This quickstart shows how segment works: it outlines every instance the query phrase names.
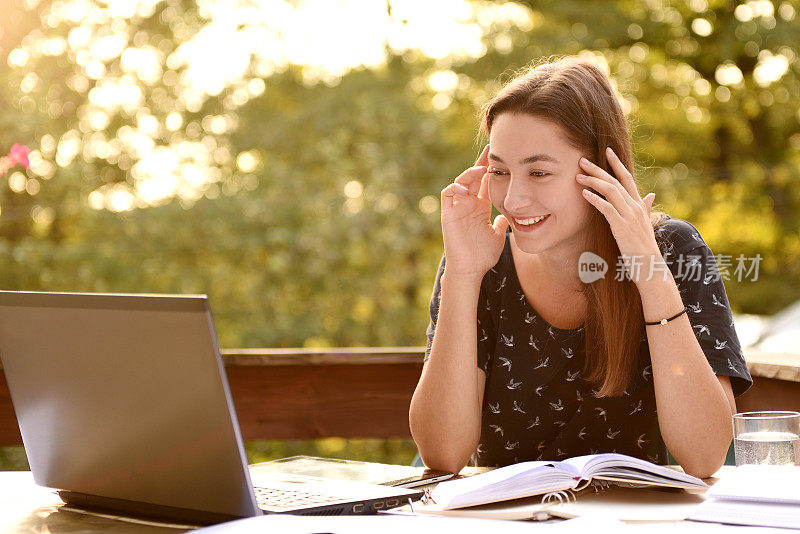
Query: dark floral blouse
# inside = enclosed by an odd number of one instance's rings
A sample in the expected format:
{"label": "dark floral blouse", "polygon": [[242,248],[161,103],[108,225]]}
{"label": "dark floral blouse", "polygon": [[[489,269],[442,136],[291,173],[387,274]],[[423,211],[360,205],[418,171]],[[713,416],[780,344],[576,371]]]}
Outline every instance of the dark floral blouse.
{"label": "dark floral blouse", "polygon": [[[510,246],[510,229],[499,261],[485,276],[482,282],[477,311],[478,365],[486,374],[480,441],[470,463],[482,466],[500,466],[528,460],[559,460],[579,455],[609,452],[626,454],[657,463],[667,463],[667,451],[658,427],[649,348],[645,330],[641,339],[637,374],[622,396],[595,398],[597,390],[581,378],[585,354],[583,325],[575,329],[559,329],[548,324],[527,301],[517,277]],[[655,231],[660,250],[676,282],[698,341],[716,375],[729,375],[735,397],[744,393],[752,384],[735,329],[729,303],[715,257],[694,226],[684,220],[667,218]],[[437,274],[430,306],[426,360],[429,356],[436,324],[445,260],[443,255]]]}

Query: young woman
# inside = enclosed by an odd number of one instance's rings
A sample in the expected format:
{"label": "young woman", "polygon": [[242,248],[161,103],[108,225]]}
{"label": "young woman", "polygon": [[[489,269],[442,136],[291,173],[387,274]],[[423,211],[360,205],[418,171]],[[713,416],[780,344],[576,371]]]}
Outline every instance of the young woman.
{"label": "young woman", "polygon": [[[441,192],[444,250],[431,299],[426,361],[410,407],[410,429],[426,466],[457,472],[466,464],[497,466],[530,460],[554,460],[601,452],[624,453],[658,463],[667,462],[667,449],[688,473],[705,478],[721,467],[732,438],[733,400],[752,384],[735,330],[723,282],[713,254],[692,224],[651,210],[654,194],[641,198],[633,172],[633,158],[627,123],[607,76],[593,64],[573,57],[532,67],[503,87],[483,109],[482,130],[490,140],[476,162]],[[491,222],[492,205],[501,213]]]}

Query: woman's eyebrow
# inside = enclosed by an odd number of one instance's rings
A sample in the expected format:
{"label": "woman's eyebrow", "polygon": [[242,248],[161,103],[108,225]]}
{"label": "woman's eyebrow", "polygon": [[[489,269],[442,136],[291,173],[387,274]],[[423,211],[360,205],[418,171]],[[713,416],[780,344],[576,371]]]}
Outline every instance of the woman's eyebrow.
{"label": "woman's eyebrow", "polygon": [[[536,154],[523,159],[519,162],[521,166],[522,165],[539,161],[548,161],[556,164],[561,163],[555,158],[547,154]],[[494,154],[489,153],[488,158],[496,161],[501,163],[505,163],[500,157]]]}

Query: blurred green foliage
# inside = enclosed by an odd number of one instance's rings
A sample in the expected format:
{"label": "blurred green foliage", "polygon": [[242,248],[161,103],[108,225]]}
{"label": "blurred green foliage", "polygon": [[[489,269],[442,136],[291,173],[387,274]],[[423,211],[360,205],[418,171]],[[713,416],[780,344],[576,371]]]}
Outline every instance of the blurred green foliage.
{"label": "blurred green foliage", "polygon": [[[17,141],[33,148],[31,169],[0,180],[0,288],[20,290],[208,293],[222,347],[402,346],[424,344],[428,299],[442,247],[437,204],[440,190],[473,161],[480,143],[476,137],[477,109],[513,71],[543,56],[580,53],[608,66],[629,110],[641,191],[656,191],[656,207],[695,223],[715,253],[762,257],[757,281],[726,281],[727,292],[735,312],[772,313],[800,298],[800,27],[797,1],[661,0],[604,2],[569,0],[516,3],[472,1],[472,24],[482,29],[483,56],[431,58],[416,50],[385,49],[386,63],[374,68],[358,68],[330,78],[314,78],[302,64],[268,69],[254,51],[244,76],[208,93],[187,96],[186,66],[176,59],[178,50],[210,22],[204,6],[180,0],[142,2],[139,11],[113,14],[105,3],[86,0],[91,13],[76,20],[63,14],[70,1],[4,0],[0,53],[0,153]],[[158,58],[156,74],[131,66],[128,50]],[[160,177],[177,186],[161,197],[149,189]],[[122,48],[110,53],[98,40],[121,35]],[[273,444],[254,455],[294,454]],[[112,106],[109,95],[128,98]],[[117,82],[128,89],[107,92]],[[331,452],[348,457],[347,447]],[[407,453],[384,451],[395,459]],[[509,18],[496,14],[510,6]]]}
{"label": "blurred green foliage", "polygon": [[[326,438],[315,440],[287,441],[253,441],[245,443],[245,451],[250,464],[299,455],[315,456],[404,465],[411,465],[418,451],[412,439],[356,439]],[[28,470],[29,466],[23,447],[0,447],[0,470]]]}
{"label": "blurred green foliage", "polygon": [[312,441],[261,441],[247,442],[246,451],[249,463],[254,463],[298,455],[305,455],[404,465],[410,465],[416,456],[417,450],[413,440],[393,439],[384,440],[372,439],[355,439],[328,438]]}

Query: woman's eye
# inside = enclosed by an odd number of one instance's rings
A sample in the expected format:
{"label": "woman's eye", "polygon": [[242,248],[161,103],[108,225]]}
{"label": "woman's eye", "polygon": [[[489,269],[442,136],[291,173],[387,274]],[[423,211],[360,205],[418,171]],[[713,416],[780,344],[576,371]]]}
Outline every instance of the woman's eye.
{"label": "woman's eye", "polygon": [[[486,172],[489,174],[493,174],[499,176],[507,176],[509,172],[496,169],[491,169]],[[530,175],[537,178],[540,178],[548,176],[551,173],[540,171],[531,171]]]}

